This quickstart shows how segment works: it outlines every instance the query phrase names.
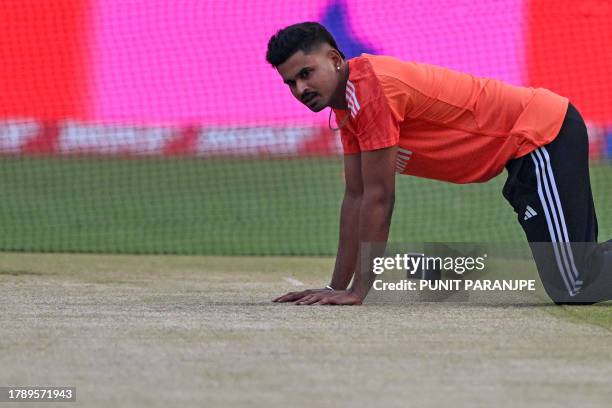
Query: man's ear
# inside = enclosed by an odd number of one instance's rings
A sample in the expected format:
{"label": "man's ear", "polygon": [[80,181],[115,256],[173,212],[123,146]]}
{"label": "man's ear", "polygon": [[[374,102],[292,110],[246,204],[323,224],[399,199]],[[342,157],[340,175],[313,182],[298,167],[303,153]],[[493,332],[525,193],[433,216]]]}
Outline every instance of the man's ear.
{"label": "man's ear", "polygon": [[342,58],[336,49],[330,48],[327,52],[327,56],[332,60],[334,68],[335,67],[342,65],[343,60]]}

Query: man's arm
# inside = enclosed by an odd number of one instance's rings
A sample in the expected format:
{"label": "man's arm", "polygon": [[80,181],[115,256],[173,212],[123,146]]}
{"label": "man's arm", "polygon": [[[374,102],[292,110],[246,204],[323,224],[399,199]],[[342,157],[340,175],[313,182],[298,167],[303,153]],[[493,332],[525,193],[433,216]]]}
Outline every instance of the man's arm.
{"label": "man's arm", "polygon": [[[360,304],[367,294],[372,284],[374,277],[371,267],[373,257],[382,256],[388,237],[395,196],[395,176],[396,146],[386,148],[372,151],[362,152],[360,158],[360,169],[363,191],[360,200],[358,222],[358,227],[347,227],[346,233],[353,233],[357,238],[356,244],[350,240],[345,242],[349,250],[346,255],[350,252],[350,241],[357,247],[362,243],[380,243],[365,253],[359,253],[358,248],[353,250],[356,255],[352,261],[350,270],[355,270],[353,284],[349,290],[334,291],[330,293],[320,292],[308,295],[297,301],[296,304]],[[337,260],[342,266],[334,271],[334,277],[345,278],[348,270],[349,262],[343,259]],[[358,258],[368,257],[357,262]],[[342,242],[339,247],[339,254],[342,246]],[[364,269],[361,265],[368,265]]]}
{"label": "man's arm", "polygon": [[362,300],[366,297],[374,279],[374,275],[372,270],[373,258],[383,255],[388,238],[395,197],[395,172],[397,146],[361,153],[361,165],[363,185],[364,190],[361,205],[359,219],[359,243],[379,243],[362,253],[365,248],[360,248],[359,258],[352,286],[350,290]]}
{"label": "man's arm", "polygon": [[357,260],[359,245],[359,216],[363,193],[363,183],[361,175],[361,159],[360,154],[344,155],[345,193],[341,208],[340,222],[339,241],[335,265],[330,286],[336,290],[343,290],[347,288],[354,273]]}
{"label": "man's arm", "polygon": [[[359,246],[358,233],[360,206],[363,193],[363,184],[361,176],[361,159],[359,154],[344,155],[345,192],[341,207],[339,241],[335,266],[330,284],[334,290],[343,290],[347,288],[353,276],[357,260],[357,254]],[[330,291],[326,288],[322,289],[311,289],[295,292],[290,292],[274,299],[273,302],[282,302],[297,301],[312,294]]]}

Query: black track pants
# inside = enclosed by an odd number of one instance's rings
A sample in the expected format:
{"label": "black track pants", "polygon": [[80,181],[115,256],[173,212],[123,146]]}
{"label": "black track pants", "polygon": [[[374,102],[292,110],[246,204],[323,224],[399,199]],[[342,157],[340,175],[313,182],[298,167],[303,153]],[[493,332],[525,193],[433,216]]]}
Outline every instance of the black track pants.
{"label": "black track pants", "polygon": [[557,303],[590,303],[612,299],[612,249],[610,244],[597,244],[597,222],[590,182],[588,162],[588,138],[585,123],[576,108],[570,103],[560,132],[552,142],[522,157],[507,163],[508,178],[503,189],[503,194],[513,207],[530,244],[541,280],[549,296]]}

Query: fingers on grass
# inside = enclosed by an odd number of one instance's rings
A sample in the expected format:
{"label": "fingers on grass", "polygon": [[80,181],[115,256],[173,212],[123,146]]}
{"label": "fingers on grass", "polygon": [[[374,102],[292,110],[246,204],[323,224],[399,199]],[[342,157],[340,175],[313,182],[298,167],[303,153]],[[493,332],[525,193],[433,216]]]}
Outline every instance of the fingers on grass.
{"label": "fingers on grass", "polygon": [[286,293],[284,301],[294,301],[298,300],[302,298],[306,295],[304,292],[291,292],[287,294]]}
{"label": "fingers on grass", "polygon": [[300,299],[296,300],[296,302],[295,303],[299,305],[304,304],[310,299],[310,296],[305,296],[307,297],[304,297]]}
{"label": "fingers on grass", "polygon": [[306,304],[311,304],[317,301],[318,301],[318,297],[315,295],[309,295],[297,301],[296,303],[301,305]]}
{"label": "fingers on grass", "polygon": [[286,295],[282,295],[274,299],[273,298],[273,302],[282,302],[287,300],[288,294],[284,294]]}

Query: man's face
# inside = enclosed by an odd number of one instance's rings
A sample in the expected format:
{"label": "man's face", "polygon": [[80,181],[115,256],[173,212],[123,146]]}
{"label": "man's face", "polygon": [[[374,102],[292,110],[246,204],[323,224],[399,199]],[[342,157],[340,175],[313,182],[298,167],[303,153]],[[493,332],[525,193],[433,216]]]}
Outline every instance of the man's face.
{"label": "man's face", "polygon": [[323,45],[306,54],[302,51],[295,52],[287,61],[277,67],[278,72],[289,87],[294,97],[296,98],[314,112],[319,112],[329,105],[330,101],[337,89],[339,80],[339,75],[336,67],[340,62],[339,57],[337,57],[328,45]]}

